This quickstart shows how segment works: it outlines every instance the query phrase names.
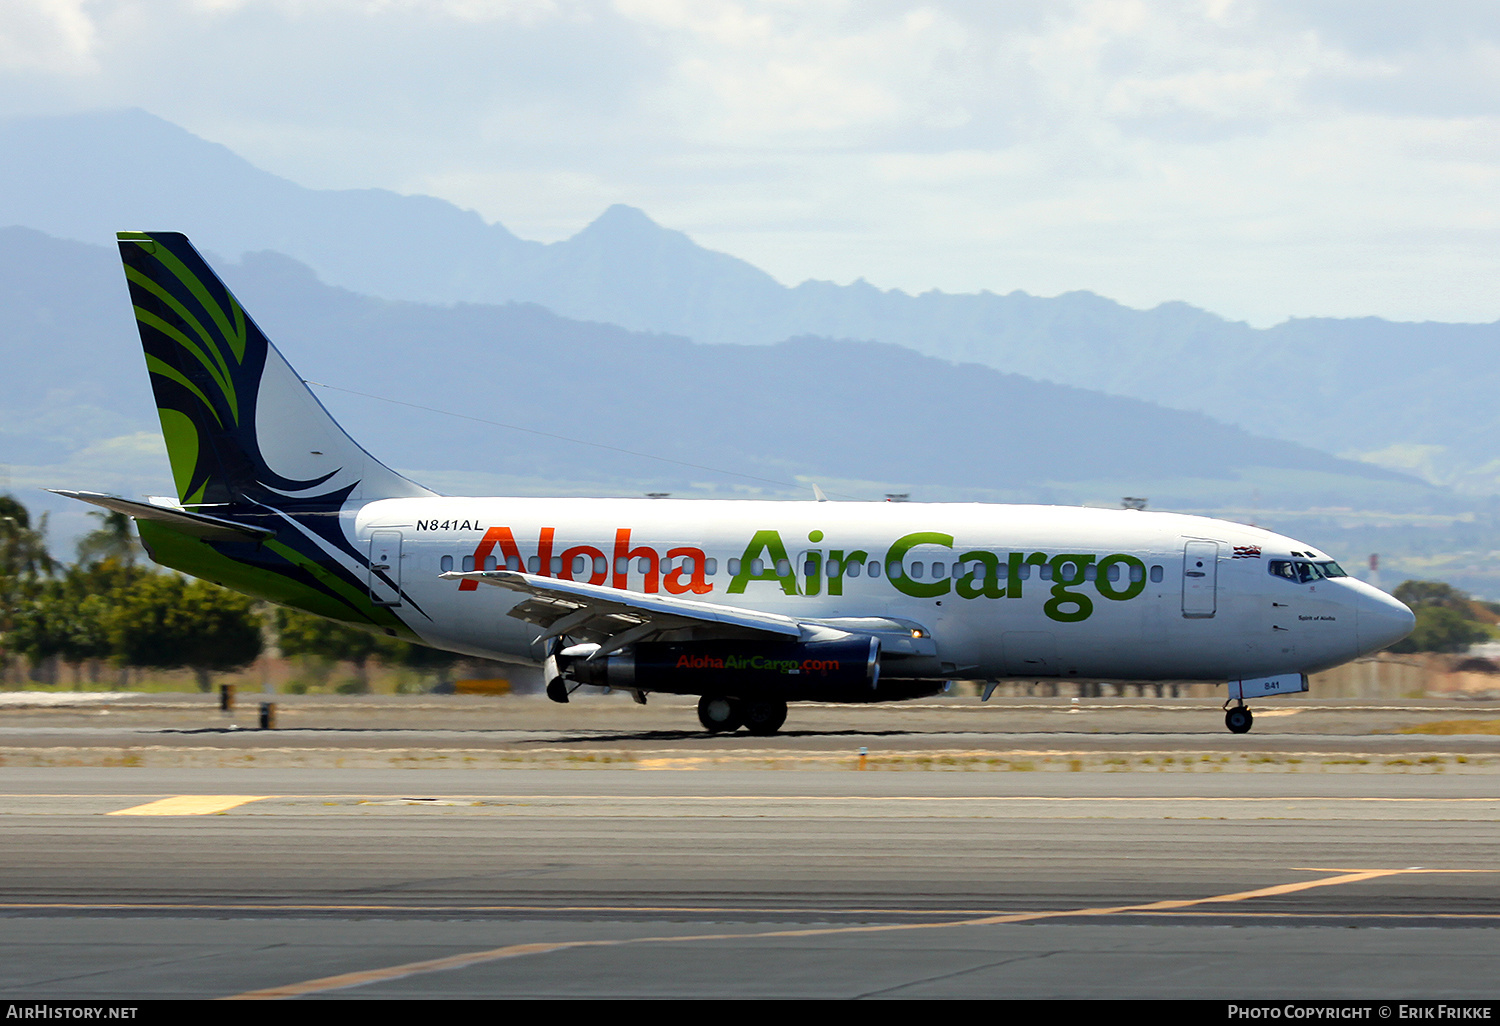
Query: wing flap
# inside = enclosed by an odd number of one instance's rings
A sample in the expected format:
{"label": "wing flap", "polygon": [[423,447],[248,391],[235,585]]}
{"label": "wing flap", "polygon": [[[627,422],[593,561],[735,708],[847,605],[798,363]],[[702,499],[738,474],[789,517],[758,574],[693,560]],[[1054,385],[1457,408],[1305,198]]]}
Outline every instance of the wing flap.
{"label": "wing flap", "polygon": [[[510,610],[509,615],[544,628],[550,637],[561,633],[603,641],[648,624],[657,631],[694,627],[799,638],[804,631],[798,620],[777,614],[667,596],[645,594],[505,570],[442,573],[442,580],[473,580],[519,592],[528,597]],[[566,619],[570,621],[563,630],[553,630]]]}

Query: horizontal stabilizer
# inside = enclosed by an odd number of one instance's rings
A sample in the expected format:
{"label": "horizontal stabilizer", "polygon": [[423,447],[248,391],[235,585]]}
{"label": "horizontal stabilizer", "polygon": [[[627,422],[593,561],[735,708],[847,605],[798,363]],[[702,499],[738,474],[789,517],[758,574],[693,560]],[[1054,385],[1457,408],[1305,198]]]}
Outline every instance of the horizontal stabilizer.
{"label": "horizontal stabilizer", "polygon": [[91,503],[113,511],[126,514],[137,520],[147,520],[165,523],[181,533],[208,540],[229,541],[259,540],[273,536],[274,531],[178,508],[138,502],[97,492],[49,489],[52,493]]}

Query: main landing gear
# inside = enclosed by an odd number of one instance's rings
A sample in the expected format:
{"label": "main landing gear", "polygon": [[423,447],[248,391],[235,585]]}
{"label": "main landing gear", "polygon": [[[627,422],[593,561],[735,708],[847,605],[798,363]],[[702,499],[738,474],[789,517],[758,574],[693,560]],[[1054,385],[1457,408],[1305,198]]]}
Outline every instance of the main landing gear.
{"label": "main landing gear", "polygon": [[784,724],[787,714],[786,702],[776,699],[744,699],[719,696],[703,696],[698,703],[698,715],[703,727],[711,733],[732,732],[743,726],[753,735],[764,736],[775,734]]}
{"label": "main landing gear", "polygon": [[1249,732],[1253,724],[1253,715],[1250,709],[1242,704],[1226,709],[1225,718],[1225,723],[1228,730],[1236,734],[1243,734]]}

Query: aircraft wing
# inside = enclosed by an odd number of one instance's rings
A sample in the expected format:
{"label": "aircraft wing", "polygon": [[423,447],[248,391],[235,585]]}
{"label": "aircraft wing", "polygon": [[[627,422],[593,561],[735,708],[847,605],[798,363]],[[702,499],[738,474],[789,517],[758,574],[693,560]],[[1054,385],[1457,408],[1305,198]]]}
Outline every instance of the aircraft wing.
{"label": "aircraft wing", "polygon": [[564,635],[601,642],[600,656],[661,631],[696,627],[717,634],[755,635],[798,638],[805,632],[797,619],[777,614],[667,596],[646,594],[506,570],[441,573],[443,580],[472,580],[522,593],[528,597],[510,610],[509,615],[544,628],[543,640]]}

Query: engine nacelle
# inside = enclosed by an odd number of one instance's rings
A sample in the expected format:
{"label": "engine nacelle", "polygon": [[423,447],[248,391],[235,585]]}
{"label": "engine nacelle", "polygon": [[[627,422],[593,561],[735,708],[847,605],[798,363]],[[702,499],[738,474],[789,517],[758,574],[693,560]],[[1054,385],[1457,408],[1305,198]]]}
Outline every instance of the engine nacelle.
{"label": "engine nacelle", "polygon": [[570,660],[562,670],[570,679],[584,684],[676,694],[775,697],[783,700],[876,701],[893,697],[880,691],[880,639],[866,636],[827,641],[795,642],[717,641],[640,643],[627,650],[593,660]]}

